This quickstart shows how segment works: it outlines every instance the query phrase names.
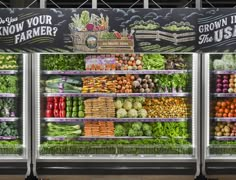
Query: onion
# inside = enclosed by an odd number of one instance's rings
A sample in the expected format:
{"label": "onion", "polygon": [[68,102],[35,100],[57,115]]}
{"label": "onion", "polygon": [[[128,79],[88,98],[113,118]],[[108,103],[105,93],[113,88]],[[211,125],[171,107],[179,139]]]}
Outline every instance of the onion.
{"label": "onion", "polygon": [[233,93],[234,91],[234,89],[233,88],[229,88],[228,91],[229,93]]}
{"label": "onion", "polygon": [[219,88],[217,88],[216,91],[217,93],[221,93],[223,91]]}
{"label": "onion", "polygon": [[217,75],[217,78],[221,78],[223,76],[221,75]]}
{"label": "onion", "polygon": [[223,90],[223,93],[227,93],[228,91],[227,87],[226,89],[225,87]]}
{"label": "onion", "polygon": [[217,84],[217,88],[221,88],[223,85],[219,83]]}
{"label": "onion", "polygon": [[225,84],[229,83],[228,82],[228,80],[224,79],[223,82]]}
{"label": "onion", "polygon": [[217,79],[217,83],[221,83],[222,80],[221,79]]}
{"label": "onion", "polygon": [[229,88],[229,85],[228,84],[224,84],[223,87],[224,88]]}
{"label": "onion", "polygon": [[228,79],[228,77],[229,76],[225,75],[224,74],[223,79]]}

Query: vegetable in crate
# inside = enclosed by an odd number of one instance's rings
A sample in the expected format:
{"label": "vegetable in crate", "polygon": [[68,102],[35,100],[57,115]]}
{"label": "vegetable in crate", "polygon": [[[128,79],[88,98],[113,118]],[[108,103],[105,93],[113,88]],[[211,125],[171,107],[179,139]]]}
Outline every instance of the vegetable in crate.
{"label": "vegetable in crate", "polygon": [[47,123],[46,135],[49,136],[57,136],[70,137],[74,137],[81,136],[82,135],[82,131],[80,125],[63,124],[59,123]]}
{"label": "vegetable in crate", "polygon": [[161,97],[163,98],[146,98],[146,100],[143,107],[147,112],[147,117],[150,118],[185,118],[189,117],[190,113],[190,109],[186,98],[181,98],[177,97],[173,98],[166,98]]}
{"label": "vegetable in crate", "polygon": [[14,122],[1,122],[0,125],[0,136],[18,136],[17,124]]}
{"label": "vegetable in crate", "polygon": [[0,54],[0,70],[16,70],[18,67],[17,61],[18,57],[18,55],[15,55],[11,54],[13,55],[7,54]]}
{"label": "vegetable in crate", "polygon": [[166,63],[165,57],[160,54],[145,54],[143,57],[143,69],[150,70],[161,70],[165,69],[165,61]]}
{"label": "vegetable in crate", "polygon": [[175,55],[169,54],[171,55],[166,55],[166,58],[165,69],[171,70],[174,69],[172,70],[177,70],[186,69],[187,67],[186,61],[187,60],[183,59],[182,55]]}
{"label": "vegetable in crate", "polygon": [[221,59],[215,59],[213,62],[213,66],[215,70],[235,70],[236,68],[236,60],[233,54],[224,54]]}
{"label": "vegetable in crate", "polygon": [[119,93],[130,93],[134,92],[132,90],[132,85],[135,78],[135,76],[133,75],[126,74],[128,75],[124,76],[117,75],[116,78],[115,85],[116,83],[116,92]]}
{"label": "vegetable in crate", "polygon": [[215,104],[215,117],[236,117],[235,108],[236,102],[236,98],[230,98],[232,99],[227,99],[217,100]]}
{"label": "vegetable in crate", "polygon": [[214,128],[215,136],[236,136],[236,123],[230,122],[218,122]]}
{"label": "vegetable in crate", "polygon": [[[229,76],[227,75],[217,75],[216,84],[216,93],[227,93],[227,92],[232,90],[230,89],[229,88]],[[231,87],[233,87],[232,84],[233,84],[232,82]],[[231,82],[233,81],[231,80],[230,80]]]}
{"label": "vegetable in crate", "polygon": [[13,75],[1,75],[0,78],[0,85],[1,83],[0,89],[0,93],[17,93],[18,91],[18,87],[17,83],[18,81],[18,77]]}
{"label": "vegetable in crate", "polygon": [[46,80],[45,83],[45,91],[48,93],[80,93],[82,89],[82,79],[80,77],[76,78],[78,77],[60,76],[52,76]]}
{"label": "vegetable in crate", "polygon": [[142,78],[137,75],[135,81],[134,80],[132,84],[133,88],[133,91],[136,93],[150,93],[154,92],[155,88],[155,86],[153,82],[153,80],[152,80],[150,75],[146,75]]}
{"label": "vegetable in crate", "polygon": [[113,55],[89,55],[91,56],[87,56],[85,60],[86,62],[86,70],[115,70],[116,68],[115,60],[115,56]]}
{"label": "vegetable in crate", "polygon": [[[222,85],[223,86],[223,90],[224,88],[226,93],[226,88],[228,88],[228,92],[231,93],[236,93],[236,74],[231,74],[230,77],[229,82],[228,82],[224,80],[224,81],[223,83],[225,84],[220,83],[218,83],[220,80],[218,80],[219,79],[221,78],[218,78],[218,75],[217,75],[217,91],[220,92],[218,91],[222,89]],[[226,76],[228,77],[228,75],[224,75],[223,77],[227,77]]]}
{"label": "vegetable in crate", "polygon": [[14,98],[0,98],[0,117],[16,117],[16,99]]}
{"label": "vegetable in crate", "polygon": [[116,69],[119,70],[141,70],[143,69],[142,65],[143,67],[143,61],[142,63],[143,58],[143,54],[116,54]]}
{"label": "vegetable in crate", "polygon": [[84,62],[85,55],[81,54],[45,54],[43,55],[42,56],[42,65],[44,70],[85,70],[85,60]]}

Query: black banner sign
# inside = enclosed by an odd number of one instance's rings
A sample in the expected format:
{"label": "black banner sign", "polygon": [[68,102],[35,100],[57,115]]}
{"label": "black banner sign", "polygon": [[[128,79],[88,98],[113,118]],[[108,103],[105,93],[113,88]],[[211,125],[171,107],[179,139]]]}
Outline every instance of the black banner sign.
{"label": "black banner sign", "polygon": [[209,52],[236,51],[234,47],[236,34],[236,12],[232,9],[206,9],[202,10],[192,9],[0,9],[0,52],[75,52],[98,53],[117,53],[148,52]]}

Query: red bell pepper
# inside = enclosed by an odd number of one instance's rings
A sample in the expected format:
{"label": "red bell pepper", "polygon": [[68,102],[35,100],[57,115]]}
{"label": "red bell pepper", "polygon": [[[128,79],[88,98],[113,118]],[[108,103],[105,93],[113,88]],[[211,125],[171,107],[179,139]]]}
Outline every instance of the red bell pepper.
{"label": "red bell pepper", "polygon": [[54,102],[54,110],[57,109],[58,111],[59,107],[59,102]]}
{"label": "red bell pepper", "polygon": [[52,97],[47,97],[47,102],[53,102],[54,100],[54,98]]}
{"label": "red bell pepper", "polygon": [[63,118],[66,117],[66,111],[65,110],[61,110],[59,113],[59,116]]}
{"label": "red bell pepper", "polygon": [[60,97],[60,102],[65,102],[66,98],[64,97]]}
{"label": "red bell pepper", "polygon": [[53,102],[47,102],[47,110],[53,110]]}
{"label": "red bell pepper", "polygon": [[54,102],[59,102],[60,98],[61,97],[54,97]]}
{"label": "red bell pepper", "polygon": [[66,103],[62,101],[63,102],[59,102],[59,110],[65,110],[66,106]]}
{"label": "red bell pepper", "polygon": [[47,118],[52,117],[53,117],[53,111],[51,110],[46,110],[46,117],[49,117]]}
{"label": "red bell pepper", "polygon": [[59,110],[58,109],[54,109],[53,113],[54,115],[54,117],[59,117]]}

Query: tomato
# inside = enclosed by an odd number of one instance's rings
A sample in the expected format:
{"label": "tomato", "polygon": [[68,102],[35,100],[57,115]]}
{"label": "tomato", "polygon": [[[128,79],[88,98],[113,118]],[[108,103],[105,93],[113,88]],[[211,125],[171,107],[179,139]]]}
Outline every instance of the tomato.
{"label": "tomato", "polygon": [[67,99],[65,97],[60,97],[60,102],[63,102]]}
{"label": "tomato", "polygon": [[228,114],[227,113],[223,113],[223,117],[228,117]]}
{"label": "tomato", "polygon": [[236,103],[236,98],[235,99],[234,97],[233,102]]}
{"label": "tomato", "polygon": [[59,102],[60,97],[54,97],[54,102]]}
{"label": "tomato", "polygon": [[229,109],[225,109],[224,112],[228,114],[229,113]]}
{"label": "tomato", "polygon": [[218,117],[218,113],[215,113],[215,117]]}
{"label": "tomato", "polygon": [[234,109],[233,111],[231,108],[230,113],[234,113]]}
{"label": "tomato", "polygon": [[46,117],[53,117],[53,111],[51,110],[46,110]]}
{"label": "tomato", "polygon": [[221,102],[217,102],[217,106],[220,107],[221,107]]}
{"label": "tomato", "polygon": [[219,113],[223,113],[224,111],[225,110],[221,108],[220,110],[219,108]]}
{"label": "tomato", "polygon": [[230,108],[233,109],[235,108],[234,104],[231,104]]}
{"label": "tomato", "polygon": [[226,107],[227,106],[226,102],[222,102],[221,105],[222,107]]}

